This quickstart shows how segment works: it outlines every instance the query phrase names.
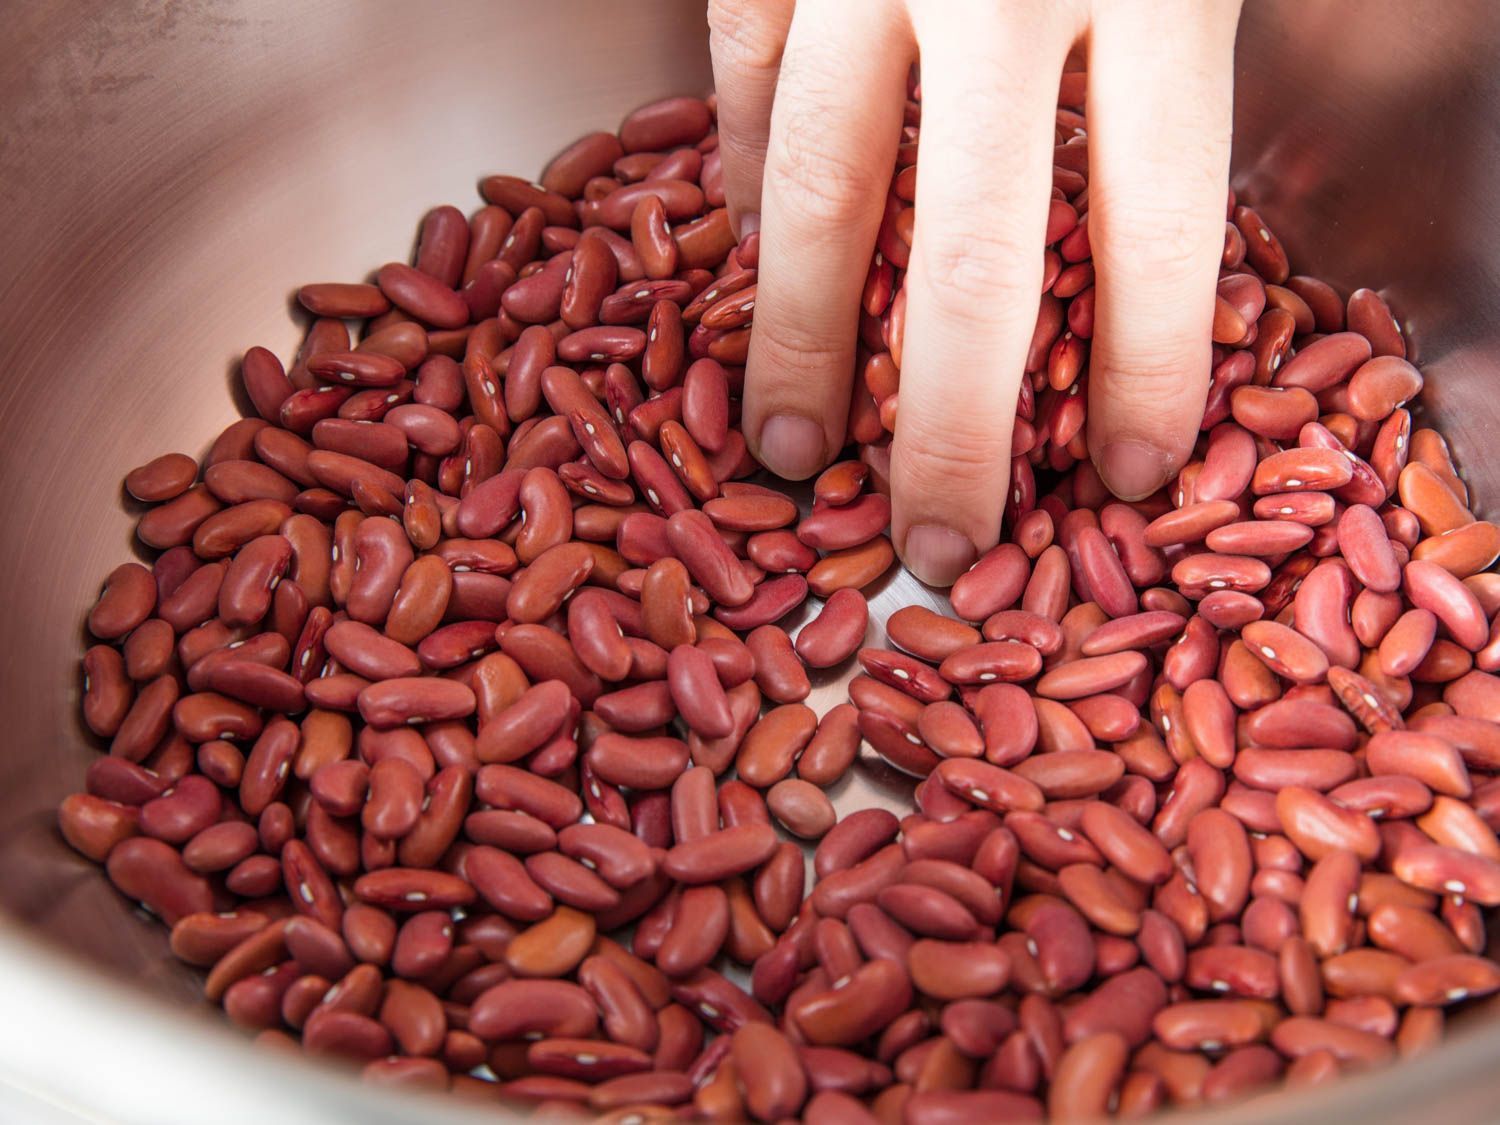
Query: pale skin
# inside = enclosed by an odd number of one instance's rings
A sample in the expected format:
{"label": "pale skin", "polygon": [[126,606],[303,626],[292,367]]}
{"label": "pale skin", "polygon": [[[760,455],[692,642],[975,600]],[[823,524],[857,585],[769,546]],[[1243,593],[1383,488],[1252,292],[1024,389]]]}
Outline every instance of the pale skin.
{"label": "pale skin", "polygon": [[1012,421],[1041,286],[1059,75],[1076,45],[1088,68],[1089,226],[1097,286],[1094,338],[1091,342],[1087,445],[1103,480],[1122,499],[1144,498],[1172,478],[1191,453],[1208,387],[1214,290],[1223,243],[1230,141],[1234,35],[1240,0],[710,0],[709,12],[727,203],[738,232],[761,231],[758,296],[744,399],[744,431],[752,449],[769,468],[792,480],[811,477],[840,453],[853,380],[859,301],[895,159],[909,67],[921,61],[922,108],[915,232],[910,262],[899,412],[891,453],[892,535],[906,566],[929,584],[947,586],[998,539],[1009,474]]}

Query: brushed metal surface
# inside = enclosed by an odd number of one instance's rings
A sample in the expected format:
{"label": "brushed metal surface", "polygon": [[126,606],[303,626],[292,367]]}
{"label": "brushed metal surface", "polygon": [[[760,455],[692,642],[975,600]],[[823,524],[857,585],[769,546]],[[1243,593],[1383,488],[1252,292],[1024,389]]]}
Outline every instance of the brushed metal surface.
{"label": "brushed metal surface", "polygon": [[[132,511],[118,484],[128,468],[172,448],[200,452],[237,411],[229,390],[238,354],[255,342],[288,356],[300,335],[288,295],[302,281],[354,278],[408,252],[418,217],[438,201],[471,207],[481,174],[538,170],[562,138],[613,124],[630,107],[665,93],[708,89],[702,0],[651,3],[339,0],[75,0],[69,5],[5,5],[8,49],[0,60],[0,334],[0,574],[0,682],[8,725],[0,750],[0,1119],[149,1121],[478,1120],[473,1112],[358,1086],[331,1069],[249,1051],[200,1000],[198,977],[167,957],[162,929],[129,907],[55,836],[53,811],[94,754],[77,718],[81,615],[105,573],[132,550]],[[1418,342],[1430,409],[1448,433],[1485,512],[1500,489],[1500,468],[1484,458],[1496,435],[1495,367],[1500,347],[1499,205],[1492,187],[1500,167],[1500,90],[1494,68],[1500,8],[1483,0],[1417,5],[1391,0],[1252,0],[1242,28],[1238,64],[1235,181],[1277,228],[1300,270],[1383,289]],[[1403,1121],[1440,1111],[1464,1122],[1492,1113],[1500,1027],[1482,1025],[1430,1057],[1324,1091],[1272,1098],[1212,1117],[1219,1121]],[[833,794],[840,808],[907,802],[908,782],[868,762]],[[875,617],[935,595],[902,573],[874,598]],[[843,698],[843,677],[824,674],[810,700],[820,711]]]}

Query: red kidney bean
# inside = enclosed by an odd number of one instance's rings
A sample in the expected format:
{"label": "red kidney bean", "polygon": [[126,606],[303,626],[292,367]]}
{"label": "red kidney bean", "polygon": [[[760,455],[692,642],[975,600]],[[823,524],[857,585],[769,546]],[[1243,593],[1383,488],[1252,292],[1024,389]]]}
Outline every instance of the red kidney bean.
{"label": "red kidney bean", "polygon": [[297,294],[299,303],[315,316],[338,318],[371,318],[380,316],[389,310],[391,304],[377,286],[360,283],[315,283],[301,286]]}
{"label": "red kidney bean", "polygon": [[111,737],[119,730],[129,711],[134,698],[134,690],[125,660],[115,649],[107,645],[97,645],[90,648],[84,658],[83,710],[85,722],[94,733],[103,737]]}
{"label": "red kidney bean", "polygon": [[678,145],[693,144],[700,140],[709,132],[711,119],[708,108],[701,99],[686,97],[673,97],[642,106],[626,117],[619,130],[619,143],[626,152],[668,149]]}
{"label": "red kidney bean", "polygon": [[690,575],[718,605],[742,606],[754,596],[755,588],[732,552],[720,537],[709,518],[694,509],[674,513],[668,520],[666,530],[668,542],[687,568]]}
{"label": "red kidney bean", "polygon": [[820,838],[836,823],[837,815],[831,803],[814,784],[800,779],[786,779],[771,787],[766,798],[768,808],[778,821],[794,835],[804,838]]}
{"label": "red kidney bean", "polygon": [[728,696],[721,684],[712,658],[698,646],[680,645],[668,653],[667,678],[671,700],[677,712],[692,731],[705,738],[720,738],[728,735],[735,729],[735,720]]}
{"label": "red kidney bean", "polygon": [[510,980],[499,984],[484,993],[471,1005],[467,1029],[484,1040],[499,1041],[519,1039],[528,1034],[563,1036],[585,1036],[594,1032],[598,1019],[593,999],[578,985],[556,980]]}
{"label": "red kidney bean", "polygon": [[149,570],[137,563],[126,563],[118,567],[106,578],[103,591],[88,617],[88,628],[93,635],[102,640],[114,640],[124,636],[149,617],[156,604],[157,594],[156,584]]}
{"label": "red kidney bean", "polygon": [[[1001,641],[978,645],[956,652],[944,659],[939,668],[939,675],[950,683],[967,686],[1003,682],[1007,683],[1029,680],[1041,670],[1042,655],[1030,645],[1007,641]],[[1107,683],[1092,686],[1080,694],[1092,694],[1119,685]]]}
{"label": "red kidney bean", "polygon": [[132,806],[139,806],[164,791],[169,783],[154,771],[113,755],[96,760],[88,769],[85,780],[88,795]]}
{"label": "red kidney bean", "polygon": [[1466,798],[1472,790],[1467,769],[1458,750],[1437,736],[1407,731],[1384,731],[1372,736],[1366,751],[1366,766],[1374,775],[1393,774],[1414,777],[1433,791]]}
{"label": "red kidney bean", "polygon": [[663,870],[677,880],[689,884],[710,882],[746,871],[757,866],[770,856],[777,844],[775,832],[769,825],[747,824],[722,829],[702,839],[678,844],[669,850],[663,862]]}
{"label": "red kidney bean", "polygon": [[65,798],[59,809],[59,828],[67,842],[78,851],[96,862],[103,863],[116,844],[136,834],[139,814],[135,808],[88,794],[78,793]]}
{"label": "red kidney bean", "polygon": [[845,588],[834,592],[816,618],[803,627],[796,639],[796,651],[806,664],[815,668],[833,667],[852,655],[863,643],[868,621],[868,612],[865,599],[857,590]]}
{"label": "red kidney bean", "polygon": [[817,718],[811,709],[799,703],[790,703],[775,708],[749,727],[742,739],[736,759],[736,764],[742,780],[757,787],[768,787],[788,775],[797,755],[810,740],[816,728]]}
{"label": "red kidney bean", "polygon": [[774,1120],[795,1114],[807,1096],[807,1081],[803,1066],[791,1041],[781,1032],[767,1024],[752,1022],[739,1027],[732,1035],[730,1055],[745,1090],[746,1108],[759,1120]]}
{"label": "red kidney bean", "polygon": [[888,499],[879,493],[869,493],[852,503],[839,507],[828,507],[803,519],[797,527],[798,538],[806,545],[822,550],[835,550],[857,546],[866,542],[882,532],[889,520],[890,505]]}
{"label": "red kidney bean", "polygon": [[1025,553],[1012,544],[1001,544],[987,553],[955,583],[950,594],[955,614],[968,620],[979,621],[1013,605],[1020,597],[1030,573],[1030,563]]}
{"label": "red kidney bean", "polygon": [[123,839],[110,850],[106,867],[111,882],[126,896],[140,902],[169,925],[175,925],[183,916],[211,910],[211,889],[206,879],[190,870],[175,849],[162,841],[141,836]]}
{"label": "red kidney bean", "polygon": [[420,815],[424,792],[423,780],[416,768],[406,761],[398,758],[387,758],[376,762],[370,769],[368,796],[361,813],[361,821],[366,831],[381,839],[396,840],[406,835],[415,825]]}
{"label": "red kidney bean", "polygon": [[806,997],[789,1014],[806,1037],[814,1043],[822,1045],[845,1045],[855,1043],[885,1025],[910,1002],[911,987],[904,968],[890,961],[871,961],[854,971],[848,984]]}
{"label": "red kidney bean", "polygon": [[840,704],[831,709],[822,717],[814,734],[804,748],[796,764],[797,773],[802,778],[820,786],[829,786],[845,773],[857,755],[860,738],[857,722],[857,710],[852,704]]}
{"label": "red kidney bean", "polygon": [[419,675],[422,669],[416,654],[405,645],[384,636],[372,627],[356,621],[341,621],[331,626],[323,638],[324,649],[346,668],[371,680],[392,679]]}
{"label": "red kidney bean", "polygon": [[172,499],[186,491],[197,477],[198,467],[196,461],[182,453],[169,453],[160,456],[128,473],[124,480],[125,489],[138,500],[148,503],[158,503]]}
{"label": "red kidney bean", "polygon": [[400,263],[388,263],[377,272],[377,284],[392,303],[417,319],[437,328],[461,328],[468,320],[468,309],[445,278],[437,278]]}
{"label": "red kidney bean", "polygon": [[374,727],[384,728],[464,718],[474,711],[475,699],[473,691],[461,683],[423,677],[390,679],[364,687],[358,694],[360,715]]}
{"label": "red kidney bean", "polygon": [[221,799],[217,788],[205,778],[189,774],[159,796],[144,803],[140,808],[139,826],[141,833],[179,846],[216,823],[221,809]]}

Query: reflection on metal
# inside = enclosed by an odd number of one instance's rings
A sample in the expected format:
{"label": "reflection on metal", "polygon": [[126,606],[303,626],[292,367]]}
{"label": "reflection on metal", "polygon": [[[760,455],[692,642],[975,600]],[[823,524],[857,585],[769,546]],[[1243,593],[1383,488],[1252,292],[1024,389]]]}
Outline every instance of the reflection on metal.
{"label": "reflection on metal", "polygon": [[[199,452],[236,413],[228,389],[239,352],[257,342],[289,356],[300,334],[286,301],[301,281],[354,279],[409,250],[418,217],[438,201],[475,206],[482,173],[538,169],[563,137],[614,124],[627,108],[666,93],[708,88],[702,0],[621,5],[589,0],[439,0],[415,6],[330,0],[186,0],[170,5],[76,3],[14,6],[0,74],[0,364],[0,477],[5,483],[0,552],[5,785],[0,790],[0,1011],[0,1119],[29,1113],[36,1097],[122,1122],[198,1121],[211,1104],[216,1120],[496,1120],[496,1116],[365,1089],[324,1068],[248,1052],[199,999],[199,978],[166,956],[163,930],[130,910],[96,872],[62,846],[53,829],[56,801],[78,786],[91,750],[76,719],[80,619],[100,580],[132,547],[132,516],[117,483],[128,468],[171,448]],[[1500,493],[1500,462],[1483,459],[1497,432],[1493,376],[1500,347],[1499,80],[1494,64],[1500,7],[1478,0],[1419,6],[1399,0],[1260,0],[1247,6],[1238,67],[1236,183],[1276,227],[1298,266],[1343,284],[1381,287],[1416,337],[1428,378],[1427,403],[1447,431],[1481,501]],[[1482,1120],[1500,1029],[1481,1028],[1447,1050],[1335,1089],[1259,1102],[1215,1121]],[[870,761],[833,791],[839,808],[907,804],[909,781]],[[915,600],[941,606],[942,597],[895,573],[874,596],[874,619]],[[847,674],[816,673],[811,703],[820,711],[842,699]]]}

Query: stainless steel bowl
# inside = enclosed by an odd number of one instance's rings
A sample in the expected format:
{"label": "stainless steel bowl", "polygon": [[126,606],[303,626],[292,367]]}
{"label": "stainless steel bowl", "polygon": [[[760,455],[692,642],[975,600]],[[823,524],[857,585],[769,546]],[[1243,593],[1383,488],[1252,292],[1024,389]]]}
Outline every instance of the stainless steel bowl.
{"label": "stainless steel bowl", "polygon": [[[133,910],[55,835],[54,807],[79,782],[92,753],[77,718],[81,617],[105,572],[136,548],[119,483],[124,471],[161,451],[201,448],[237,414],[230,382],[238,354],[255,342],[288,356],[300,335],[287,296],[300,281],[362,277],[373,265],[408,254],[414,222],[434,202],[472,203],[481,173],[537,170],[564,137],[614,124],[629,107],[667,93],[709,88],[702,0],[652,2],[441,0],[406,5],[328,0],[181,0],[165,3],[77,0],[67,5],[7,5],[8,48],[0,62],[0,380],[0,528],[4,784],[0,808],[0,1119],[153,1121],[478,1120],[465,1108],[362,1087],[335,1070],[248,1049],[199,998],[199,978],[168,957],[162,929]],[[1443,425],[1481,501],[1500,494],[1500,463],[1486,460],[1500,415],[1493,380],[1500,340],[1500,208],[1492,186],[1500,169],[1499,6],[1480,0],[1417,6],[1400,0],[1251,0],[1238,56],[1236,181],[1277,228],[1299,267],[1342,284],[1380,287],[1409,327],[1428,376],[1427,406]],[[1434,1055],[1317,1092],[1266,1098],[1215,1120],[1479,1120],[1493,1115],[1500,1027],[1479,1019]],[[871,769],[838,794],[841,807],[903,799],[903,785]],[[932,595],[902,576],[880,594],[878,612]],[[826,707],[842,690],[829,681],[814,696]]]}

